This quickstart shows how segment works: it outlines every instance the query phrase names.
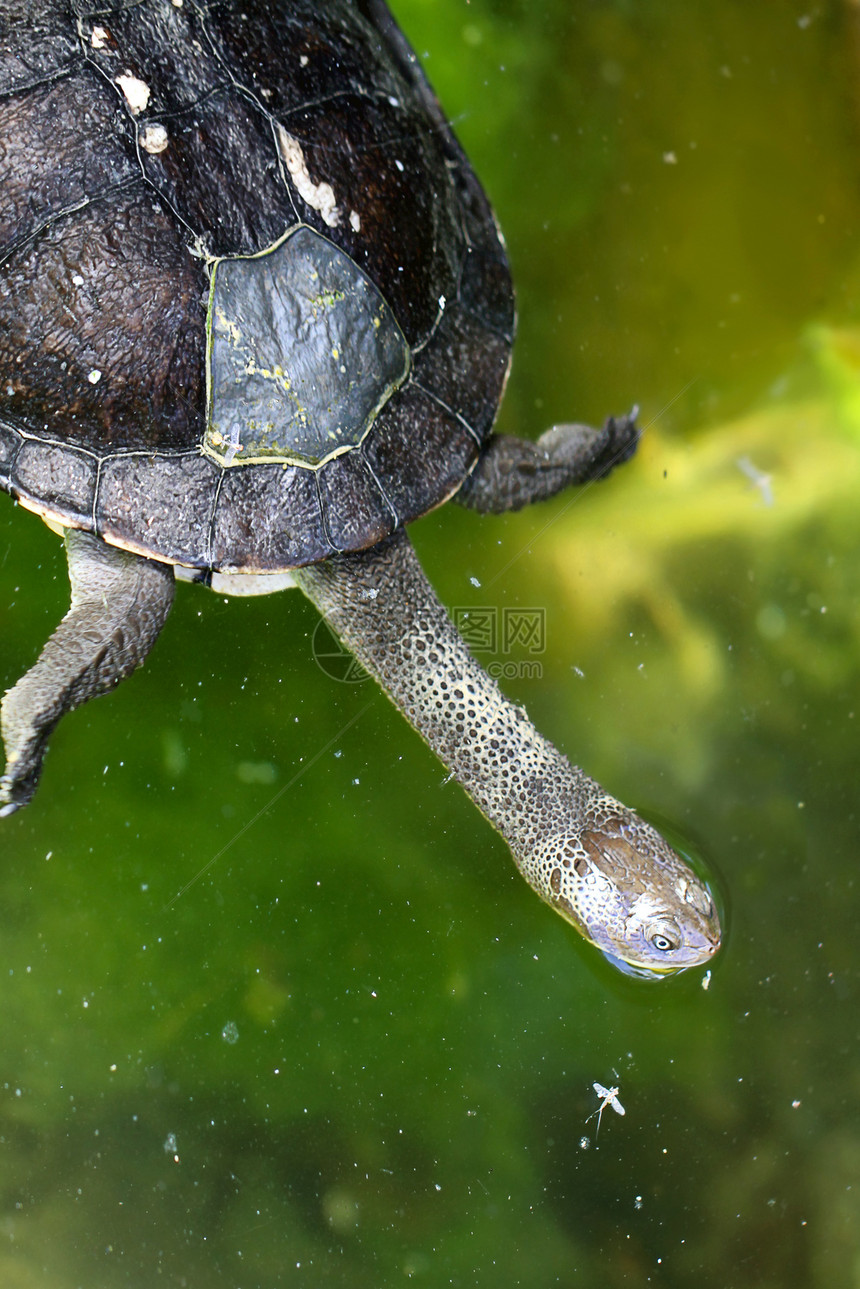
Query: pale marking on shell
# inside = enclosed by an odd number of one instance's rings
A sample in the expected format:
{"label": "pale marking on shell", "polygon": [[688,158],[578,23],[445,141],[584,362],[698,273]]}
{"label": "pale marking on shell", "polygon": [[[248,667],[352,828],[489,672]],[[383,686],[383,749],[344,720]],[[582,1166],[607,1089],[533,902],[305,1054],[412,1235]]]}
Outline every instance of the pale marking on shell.
{"label": "pale marking on shell", "polygon": [[349,217],[349,224],[356,233],[360,231],[361,225],[360,217],[357,211],[351,209]]}
{"label": "pale marking on shell", "polygon": [[110,33],[105,27],[99,26],[95,26],[92,30],[90,39],[91,47],[96,50],[104,48],[108,43],[110,38]]}
{"label": "pale marking on shell", "polygon": [[147,107],[151,92],[149,86],[134,75],[128,70],[115,78],[115,82],[121,90],[133,115],[137,115]]}
{"label": "pale marking on shell", "polygon": [[166,128],[162,124],[153,123],[145,126],[139,137],[140,146],[151,155],[156,155],[165,151],[169,142],[169,136]]}
{"label": "pale marking on shell", "polygon": [[340,223],[341,217],[332,185],[324,182],[315,185],[309,174],[300,141],[286,131],[282,125],[276,124],[279,151],[289,174],[299,194],[306,203],[318,212],[328,227],[335,227]]}

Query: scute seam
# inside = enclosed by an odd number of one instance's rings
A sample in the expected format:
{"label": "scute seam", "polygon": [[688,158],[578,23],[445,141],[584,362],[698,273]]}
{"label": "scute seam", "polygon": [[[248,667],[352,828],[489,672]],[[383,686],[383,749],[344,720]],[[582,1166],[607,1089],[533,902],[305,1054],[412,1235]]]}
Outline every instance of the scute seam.
{"label": "scute seam", "polygon": [[479,449],[483,448],[484,440],[471,425],[465,417],[454,409],[438,395],[413,378],[409,382],[417,389],[431,399],[454,419],[461,423],[475,442]]}

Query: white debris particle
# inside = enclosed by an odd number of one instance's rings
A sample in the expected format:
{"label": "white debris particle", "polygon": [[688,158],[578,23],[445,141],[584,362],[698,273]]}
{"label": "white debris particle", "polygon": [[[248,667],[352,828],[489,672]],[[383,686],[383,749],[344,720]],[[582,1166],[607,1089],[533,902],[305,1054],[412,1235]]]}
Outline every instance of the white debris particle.
{"label": "white debris particle", "polygon": [[704,991],[707,991],[709,988],[711,980],[711,969],[707,970],[702,979],[701,986]]}
{"label": "white debris particle", "polygon": [[677,165],[677,154],[673,151],[667,151],[663,153],[663,162],[668,165]]}
{"label": "white debris particle", "polygon": [[471,576],[469,579],[470,583],[476,588],[480,588],[481,583],[477,577]]}
{"label": "white debris particle", "polygon": [[341,215],[336,203],[334,191],[329,183],[314,184],[309,174],[300,142],[278,123],[277,127],[277,139],[280,153],[289,174],[299,194],[307,204],[318,211],[327,225],[332,228],[340,223]]}
{"label": "white debris particle", "polygon": [[753,487],[758,490],[765,505],[770,507],[774,502],[772,483],[772,476],[768,473],[762,471],[745,455],[736,460],[737,466],[750,481]]}
{"label": "white debris particle", "polygon": [[114,79],[121,90],[132,113],[137,115],[147,107],[151,92],[148,85],[133,75],[132,71],[128,70]]}
{"label": "white debris particle", "polygon": [[354,232],[359,232],[361,227],[361,222],[360,217],[357,211],[351,209],[349,217],[349,222]]}
{"label": "white debris particle", "polygon": [[148,153],[156,155],[166,150],[169,140],[167,129],[161,124],[153,123],[145,126],[139,136],[140,146]]}
{"label": "white debris particle", "polygon": [[82,275],[75,273],[72,277],[72,283],[76,286],[80,286],[84,284],[84,279]]}
{"label": "white debris particle", "polygon": [[100,26],[96,26],[92,29],[90,41],[92,49],[101,49],[105,47],[109,41],[110,35],[106,28]]}
{"label": "white debris particle", "polygon": [[307,66],[309,60],[307,55],[300,55],[300,66],[303,68]]}
{"label": "white debris particle", "polygon": [[405,168],[403,164],[399,159],[395,159],[395,165],[400,172],[404,172]]}
{"label": "white debris particle", "polygon": [[438,302],[440,310],[444,310],[446,306],[447,300],[444,294],[440,296]]}
{"label": "white debris particle", "polygon": [[793,1109],[800,1108],[802,1102],[798,1099],[794,1099],[791,1104]]}
{"label": "white debris particle", "polygon": [[92,369],[89,373],[87,379],[92,385],[96,385],[100,380],[102,376],[102,372],[98,369]]}

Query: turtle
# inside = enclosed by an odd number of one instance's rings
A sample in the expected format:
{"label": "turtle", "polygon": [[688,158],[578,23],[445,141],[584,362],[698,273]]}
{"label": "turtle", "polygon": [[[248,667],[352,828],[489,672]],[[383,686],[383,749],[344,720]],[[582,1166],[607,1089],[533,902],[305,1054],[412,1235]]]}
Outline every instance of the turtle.
{"label": "turtle", "polygon": [[468,649],[421,570],[406,525],[450,499],[481,513],[504,513],[603,477],[634,453],[639,435],[634,414],[609,418],[600,430],[574,423],[552,427],[535,441],[496,433],[493,427],[509,369],[515,326],[514,296],[505,244],[490,204],[404,35],[382,0],[0,0],[0,486],[64,537],[72,605],[35,663],[2,699],[5,774],[0,782],[0,815],[10,815],[33,797],[49,736],[64,713],[111,689],[144,661],[166,621],[178,578],[237,595],[300,587],[505,839],[520,871],[537,893],[624,971],[661,977],[710,960],[721,942],[720,918],[707,883],[655,829],[568,761],[503,694]]}

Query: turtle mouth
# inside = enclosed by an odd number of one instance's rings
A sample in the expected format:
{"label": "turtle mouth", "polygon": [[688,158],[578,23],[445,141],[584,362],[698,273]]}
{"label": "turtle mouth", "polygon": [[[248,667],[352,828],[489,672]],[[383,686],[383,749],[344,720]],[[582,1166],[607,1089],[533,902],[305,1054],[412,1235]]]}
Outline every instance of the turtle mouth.
{"label": "turtle mouth", "polygon": [[605,959],[616,969],[629,977],[646,980],[661,980],[671,976],[680,974],[696,966],[704,965],[703,961],[680,963],[668,963],[664,966],[658,965],[647,965],[629,962],[606,950],[601,950]]}

